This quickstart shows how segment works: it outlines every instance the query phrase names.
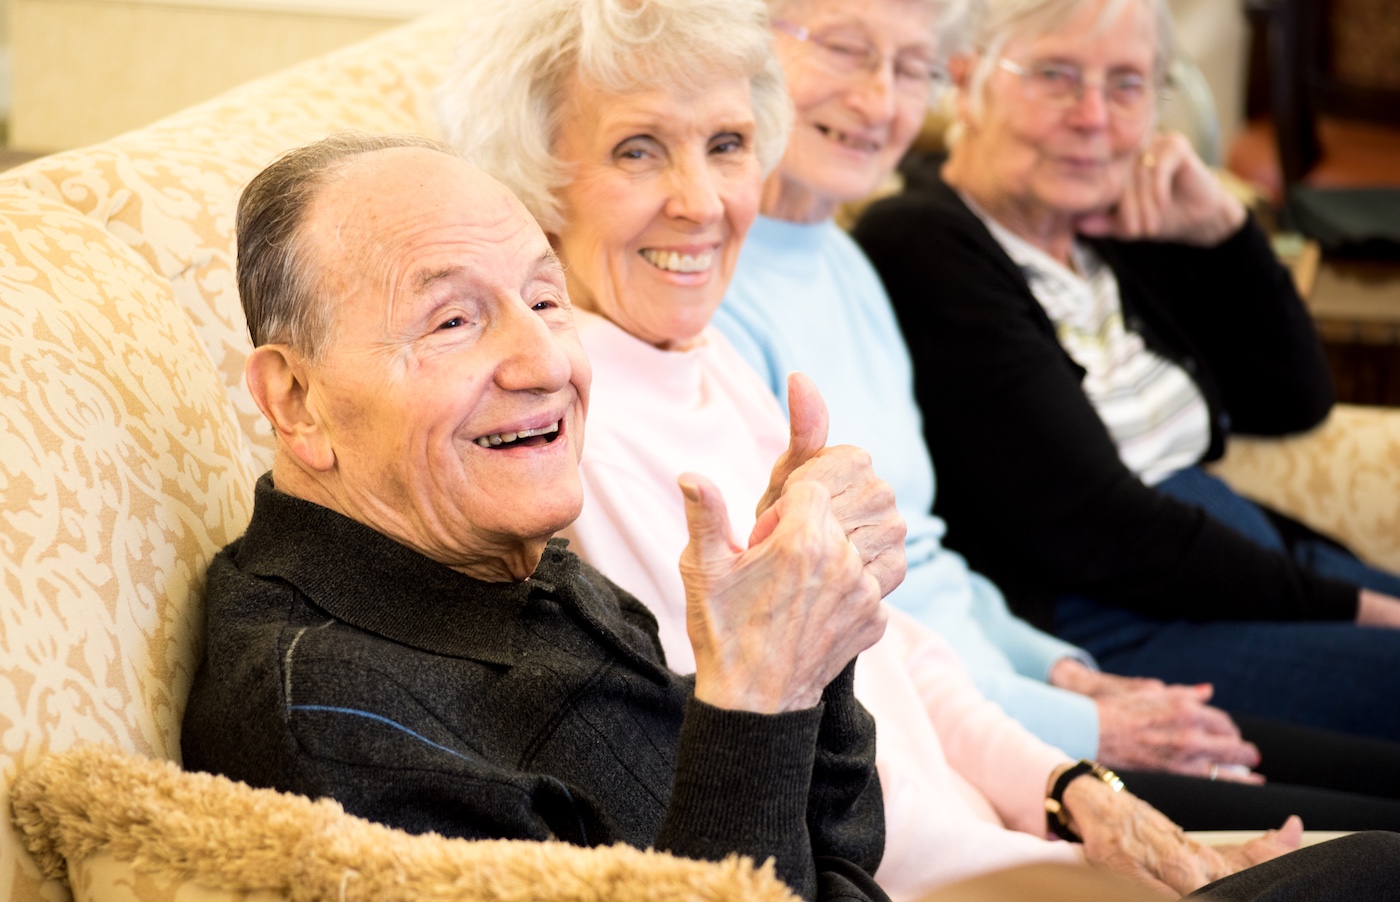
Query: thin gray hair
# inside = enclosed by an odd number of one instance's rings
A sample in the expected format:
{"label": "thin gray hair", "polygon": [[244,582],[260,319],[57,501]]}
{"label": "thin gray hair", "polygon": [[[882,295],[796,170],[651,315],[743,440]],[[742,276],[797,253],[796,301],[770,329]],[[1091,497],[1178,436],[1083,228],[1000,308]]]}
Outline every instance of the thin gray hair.
{"label": "thin gray hair", "polygon": [[[899,0],[923,7],[931,14],[932,30],[930,37],[934,48],[936,61],[940,66],[946,63],[948,57],[963,50],[965,27],[964,20],[969,12],[969,0]],[[844,0],[766,0],[771,17],[775,19],[800,14],[806,9],[817,8],[827,5],[840,6]],[[937,100],[936,96],[931,94],[930,101]]]}
{"label": "thin gray hair", "polygon": [[749,79],[755,123],[755,149],[765,174],[775,167],[784,149],[792,114],[780,68],[772,53],[767,8],[762,0],[469,0],[455,62],[436,96],[439,116],[450,143],[514,192],[547,232],[558,233],[563,225],[557,193],[572,178],[566,164],[554,155],[554,144],[568,107],[568,93],[578,80],[617,95],[658,85],[701,91],[719,77],[738,75]]}
{"label": "thin gray hair", "polygon": [[348,132],[336,134],[284,154],[254,177],[241,193],[237,210],[237,286],[253,346],[272,343],[287,344],[311,360],[317,360],[325,345],[331,327],[331,310],[320,296],[321,270],[308,252],[302,225],[307,211],[322,188],[331,182],[353,156],[394,148],[422,148],[457,156],[447,144],[419,135],[386,135]]}

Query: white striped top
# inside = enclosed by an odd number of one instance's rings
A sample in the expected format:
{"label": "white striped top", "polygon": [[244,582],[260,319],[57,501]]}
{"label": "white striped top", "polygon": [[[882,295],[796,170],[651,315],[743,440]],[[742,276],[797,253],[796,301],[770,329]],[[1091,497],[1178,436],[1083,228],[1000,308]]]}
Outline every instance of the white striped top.
{"label": "white striped top", "polygon": [[1147,485],[1154,485],[1179,470],[1194,465],[1205,455],[1210,442],[1209,410],[1199,389],[1182,368],[1148,348],[1141,336],[1125,327],[1118,282],[1112,271],[1086,243],[1075,241],[1070,254],[1076,273],[987,216],[969,201],[968,206],[981,218],[1000,245],[1023,272],[1032,293],[1055,326],[1059,342],[1071,358],[1086,371],[1081,386],[1116,445],[1121,461]]}

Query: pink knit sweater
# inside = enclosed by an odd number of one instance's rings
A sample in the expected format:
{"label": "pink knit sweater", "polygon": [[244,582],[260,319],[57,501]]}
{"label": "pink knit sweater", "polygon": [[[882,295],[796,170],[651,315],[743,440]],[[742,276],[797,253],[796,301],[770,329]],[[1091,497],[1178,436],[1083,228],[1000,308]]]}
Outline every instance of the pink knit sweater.
{"label": "pink knit sweater", "polygon": [[[787,424],[772,394],[718,332],[708,328],[690,351],[663,351],[636,339],[602,318],[578,312],[580,336],[595,370],[582,465],[585,494],[584,513],[566,533],[574,550],[649,606],[656,615],[669,665],[682,673],[694,670],[694,659],[685,630],[684,596],[677,563],[688,538],[683,503],[675,478],[693,470],[714,481],[726,499],[735,540],[743,544],[754,521],[754,505],[766,487],[772,464],[787,445]],[[1080,860],[1077,846],[1045,840],[1042,801],[1049,772],[1067,758],[1041,742],[979,694],[952,648],[931,630],[893,609],[886,637],[862,655],[856,673],[856,694],[876,719],[878,734],[877,762],[886,810],[888,840],[877,880],[896,899],[913,898],[943,883],[1010,865],[1046,860]]]}

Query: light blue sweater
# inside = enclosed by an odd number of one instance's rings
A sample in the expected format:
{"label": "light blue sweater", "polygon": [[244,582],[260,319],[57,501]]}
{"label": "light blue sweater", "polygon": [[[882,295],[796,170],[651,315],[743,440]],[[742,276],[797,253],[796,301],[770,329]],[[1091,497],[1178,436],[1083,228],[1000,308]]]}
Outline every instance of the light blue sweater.
{"label": "light blue sweater", "polygon": [[830,444],[856,444],[871,453],[876,472],[893,486],[907,529],[908,574],[888,600],[944,635],[960,653],[981,691],[1041,738],[1075,757],[1095,758],[1098,745],[1098,719],[1094,703],[1086,697],[1052,687],[1044,681],[1053,662],[1068,656],[1091,662],[1086,652],[1040,631],[1010,613],[997,586],[968,568],[962,557],[940,545],[946,524],[931,513],[935,489],[934,469],[924,441],[919,408],[913,396],[911,362],[885,292],[875,272],[854,242],[834,224],[800,225],[760,216],[745,241],[729,291],[713,322],[773,389],[786,409],[786,376],[795,369],[809,375],[820,389],[830,412]]}

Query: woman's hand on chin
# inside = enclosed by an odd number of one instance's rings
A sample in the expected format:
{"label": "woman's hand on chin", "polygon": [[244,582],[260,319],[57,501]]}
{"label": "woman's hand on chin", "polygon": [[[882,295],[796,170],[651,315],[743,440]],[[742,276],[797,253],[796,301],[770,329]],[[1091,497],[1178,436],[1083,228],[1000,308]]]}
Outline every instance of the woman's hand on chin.
{"label": "woman's hand on chin", "polygon": [[1151,240],[1181,243],[1204,247],[1218,245],[1239,230],[1248,215],[1242,203],[1226,191],[1219,180],[1196,154],[1189,141],[1180,133],[1163,133],[1153,136],[1132,164],[1122,199],[1110,210],[1085,216],[1077,221],[1076,228],[1081,235],[1129,240]]}

